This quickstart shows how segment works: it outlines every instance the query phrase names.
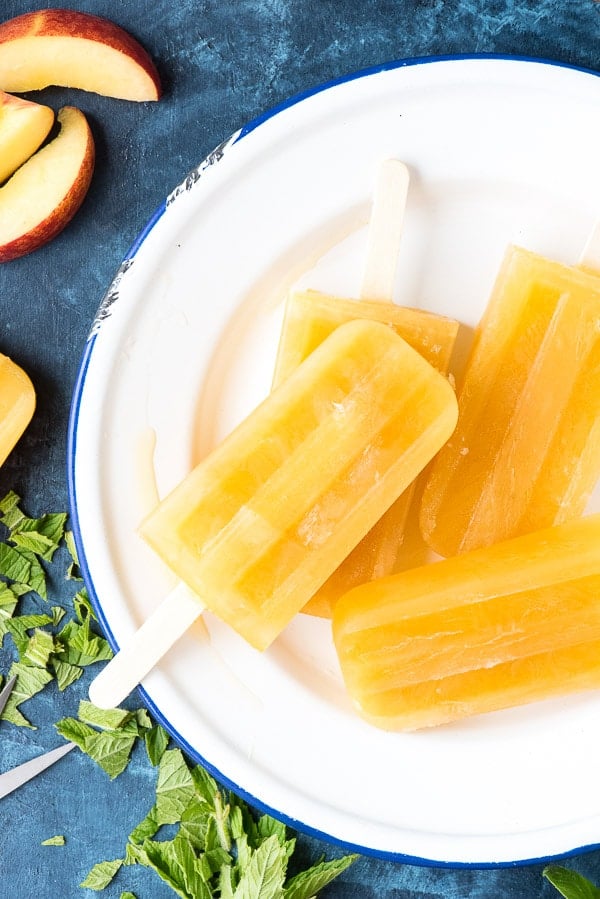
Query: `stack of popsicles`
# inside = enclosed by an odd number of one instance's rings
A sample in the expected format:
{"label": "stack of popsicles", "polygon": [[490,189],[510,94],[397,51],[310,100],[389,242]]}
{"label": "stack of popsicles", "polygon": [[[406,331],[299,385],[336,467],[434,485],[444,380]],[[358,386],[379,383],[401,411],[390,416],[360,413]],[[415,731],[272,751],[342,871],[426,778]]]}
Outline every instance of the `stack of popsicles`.
{"label": "stack of popsicles", "polygon": [[[204,604],[259,649],[266,649],[301,608],[333,617],[333,634],[347,688],[359,712],[379,727],[409,730],[570,691],[600,686],[600,604],[600,516],[581,517],[600,470],[600,279],[585,265],[569,268],[515,247],[510,248],[477,334],[457,398],[445,375],[458,325],[430,314],[393,306],[390,266],[383,286],[355,302],[310,292],[294,294],[288,301],[272,394],[164,500],[140,528],[143,536]],[[98,705],[116,704],[201,611],[199,601],[171,597],[96,680],[91,695]],[[424,490],[420,514],[424,539],[447,560],[394,574],[414,481],[435,456]]]}
{"label": "stack of popsicles", "polygon": [[600,607],[600,515],[581,517],[600,474],[600,279],[589,264],[568,267],[517,247],[509,248],[484,315],[475,333],[471,354],[458,392],[459,414],[457,429],[433,462],[423,496],[420,517],[424,539],[446,560],[358,587],[340,600],[334,612],[334,638],[348,689],[362,715],[383,728],[410,730],[573,691],[600,687],[599,639]]}

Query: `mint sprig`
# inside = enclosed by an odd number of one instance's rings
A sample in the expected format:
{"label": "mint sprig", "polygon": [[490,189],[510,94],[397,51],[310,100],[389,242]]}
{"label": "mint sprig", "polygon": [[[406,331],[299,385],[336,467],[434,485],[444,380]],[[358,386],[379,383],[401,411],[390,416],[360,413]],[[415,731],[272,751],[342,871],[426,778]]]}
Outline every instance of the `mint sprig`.
{"label": "mint sprig", "polygon": [[[123,857],[95,865],[80,886],[99,891],[105,889],[124,866],[141,865],[154,871],[182,899],[308,899],[313,897],[351,864],[357,856],[319,862],[307,870],[288,878],[288,862],[294,851],[295,839],[288,836],[286,826],[268,815],[256,817],[247,804],[230,792],[220,789],[212,777],[200,766],[190,767],[180,749],[169,749],[163,753],[158,769],[155,802],[146,816],[130,834]],[[154,837],[164,825],[178,825],[173,839],[159,840]]]}
{"label": "mint sprig", "polygon": [[598,888],[585,877],[577,872],[562,866],[556,865],[549,865],[543,869],[543,875],[559,892],[566,899],[600,899],[600,889]]}

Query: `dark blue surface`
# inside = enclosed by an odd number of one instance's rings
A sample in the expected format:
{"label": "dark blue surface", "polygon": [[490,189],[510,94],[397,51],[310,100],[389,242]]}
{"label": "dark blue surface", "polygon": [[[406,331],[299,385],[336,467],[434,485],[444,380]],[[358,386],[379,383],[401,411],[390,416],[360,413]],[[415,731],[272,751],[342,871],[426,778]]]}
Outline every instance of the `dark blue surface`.
{"label": "dark blue surface", "polygon": [[[168,192],[217,144],[247,122],[295,94],[366,67],[413,56],[493,52],[540,57],[599,70],[600,4],[591,0],[446,0],[373,0],[364,4],[349,0],[234,0],[226,2],[139,0],[134,4],[90,0],[69,5],[110,17],[137,36],[156,59],[166,90],[160,104],[138,105],[55,88],[44,92],[43,101],[56,108],[69,102],[87,113],[97,145],[97,167],[90,193],[72,225],[51,244],[31,256],[0,267],[0,349],[28,369],[38,392],[38,411],[23,441],[0,471],[0,492],[12,487],[23,495],[30,514],[67,507],[65,456],[69,404],[85,339],[100,299],[128,248]],[[127,772],[114,783],[78,752],[0,804],[0,899],[64,899],[88,895],[77,886],[95,861],[120,855],[128,832],[145,815],[153,797],[154,773],[139,752]],[[541,878],[541,865],[484,871],[431,869],[364,858],[323,894],[330,897],[397,897],[466,899],[558,896]],[[58,743],[51,723],[75,711],[89,684],[88,677],[62,695],[50,688],[25,707],[38,729],[34,733],[3,724],[0,730],[0,771]],[[112,898],[128,887],[141,898],[170,899],[174,894],[147,872],[128,869],[105,895]],[[569,863],[600,884],[600,851],[573,858]],[[301,836],[298,853],[306,861],[335,848]],[[10,18],[36,6],[23,0],[3,0],[1,17]],[[40,847],[40,841],[57,833],[66,834],[66,847]],[[72,590],[58,579],[53,590],[67,602]],[[558,772],[555,787],[568,788],[568,772]],[[0,654],[0,672],[9,666],[6,650]]]}

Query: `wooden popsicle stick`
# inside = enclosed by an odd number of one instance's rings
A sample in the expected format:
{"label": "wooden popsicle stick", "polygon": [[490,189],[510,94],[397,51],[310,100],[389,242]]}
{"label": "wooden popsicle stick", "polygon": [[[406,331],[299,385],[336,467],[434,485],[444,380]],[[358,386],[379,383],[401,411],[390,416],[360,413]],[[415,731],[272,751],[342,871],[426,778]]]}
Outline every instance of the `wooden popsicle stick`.
{"label": "wooden popsicle stick", "polygon": [[150,616],[115,655],[91,683],[89,690],[90,701],[99,708],[108,709],[117,707],[155,666],[172,646],[202,614],[204,608],[200,599],[181,582],[167,596]]}
{"label": "wooden popsicle stick", "polygon": [[360,300],[391,302],[392,297],[400,243],[402,235],[409,182],[409,171],[402,161],[392,158],[384,161],[379,168],[374,193],[367,242],[367,252],[360,294]]}
{"label": "wooden popsicle stick", "polygon": [[600,271],[600,218],[592,229],[578,260],[578,265],[584,268],[591,269],[595,271]]}

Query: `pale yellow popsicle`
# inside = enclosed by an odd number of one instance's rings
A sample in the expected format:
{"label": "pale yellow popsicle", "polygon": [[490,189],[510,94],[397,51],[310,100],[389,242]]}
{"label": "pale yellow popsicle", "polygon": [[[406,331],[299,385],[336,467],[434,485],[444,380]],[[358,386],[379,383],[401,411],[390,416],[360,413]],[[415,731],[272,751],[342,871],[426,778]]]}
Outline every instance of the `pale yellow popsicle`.
{"label": "pale yellow popsicle", "polygon": [[[287,298],[273,382],[276,387],[331,333],[343,323],[358,319],[377,321],[387,325],[402,337],[440,372],[446,373],[460,324],[452,319],[423,310],[400,306],[391,302],[356,300],[329,295],[315,290],[292,291]],[[398,565],[402,550],[404,530],[414,491],[414,482],[402,494],[309,601],[302,611],[322,617],[330,617],[337,598],[357,585],[394,572]]]}
{"label": "pale yellow popsicle", "polygon": [[352,321],[337,328],[271,395],[166,498],[141,526],[141,535],[202,601],[257,649],[266,648],[443,445],[456,425],[457,411],[455,395],[447,380],[386,325],[370,321]]}
{"label": "pale yellow popsicle", "polygon": [[0,466],[4,462],[29,424],[34,412],[36,399],[34,387],[26,373],[8,357],[0,354]]}

